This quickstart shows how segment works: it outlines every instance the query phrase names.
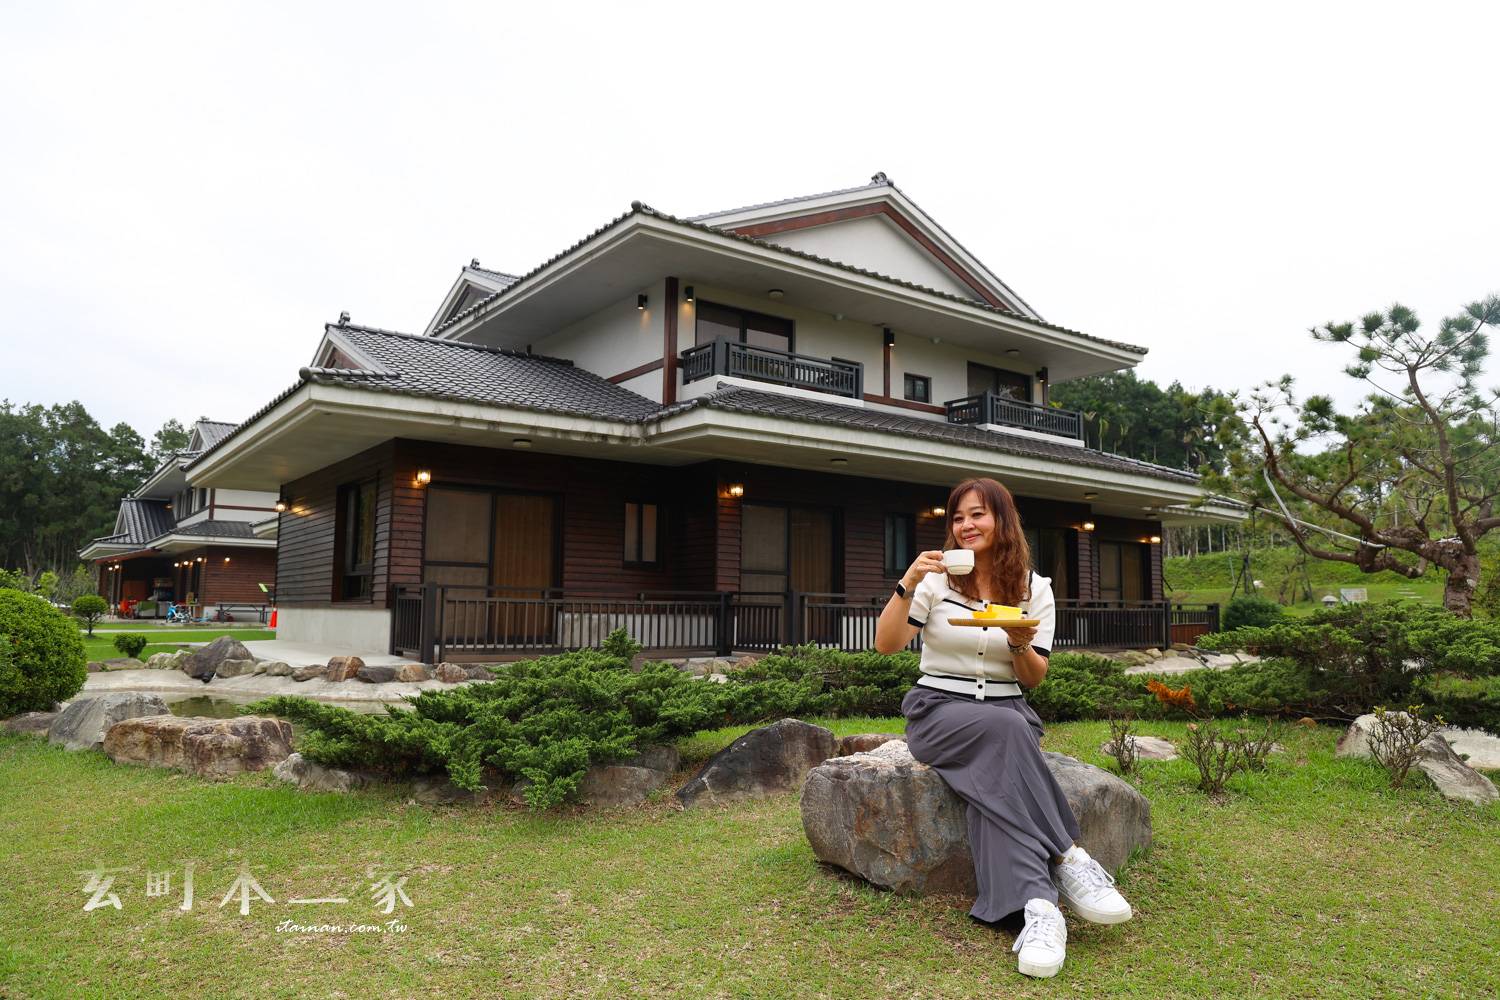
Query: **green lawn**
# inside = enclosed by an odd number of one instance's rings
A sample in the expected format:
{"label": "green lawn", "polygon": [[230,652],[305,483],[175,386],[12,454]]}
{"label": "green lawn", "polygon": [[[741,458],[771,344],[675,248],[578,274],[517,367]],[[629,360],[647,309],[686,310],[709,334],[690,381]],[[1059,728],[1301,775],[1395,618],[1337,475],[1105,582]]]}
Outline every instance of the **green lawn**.
{"label": "green lawn", "polygon": [[[188,626],[165,625],[160,621],[122,621],[120,622],[101,622],[96,624],[95,629],[96,634],[102,631],[175,631],[190,630]],[[227,631],[252,630],[265,628],[257,622],[242,623],[232,622],[224,625],[213,623],[212,628],[223,628]],[[78,622],[80,631],[86,631],[85,624]]]}
{"label": "green lawn", "polygon": [[[0,736],[0,812],[8,832],[0,872],[0,997],[586,996],[717,997],[1263,996],[1267,997],[1494,996],[1500,989],[1492,929],[1500,923],[1500,809],[1446,804],[1429,786],[1391,792],[1372,765],[1332,757],[1335,729],[1293,730],[1269,774],[1235,778],[1228,801],[1215,805],[1193,790],[1194,772],[1184,761],[1147,765],[1141,788],[1153,803],[1156,844],[1120,876],[1136,919],[1112,929],[1070,921],[1068,964],[1056,981],[1030,981],[1015,973],[1009,937],[968,920],[968,898],[901,898],[819,868],[803,837],[796,793],[722,809],[674,812],[665,800],[615,815],[568,810],[539,817],[502,807],[424,807],[391,790],[342,796],[300,794],[262,773],[216,785],[173,772],[117,766],[98,753],[67,753],[30,737]],[[386,917],[370,899],[347,888],[368,866],[406,876],[412,906]],[[1105,723],[1054,725],[1046,745],[1098,764]],[[118,867],[121,908],[84,913],[84,869]],[[242,861],[275,902],[218,908]],[[396,916],[405,933],[279,933],[278,924],[382,923]],[[682,746],[696,760],[728,744],[743,728],[699,735]],[[178,867],[171,897],[144,897],[144,873]],[[180,911],[180,864],[196,860],[194,909]],[[900,718],[834,722],[839,733],[901,729]],[[349,904],[290,905],[289,897],[349,895]],[[1176,737],[1183,726],[1164,722],[1145,731]]]}
{"label": "green lawn", "polygon": [[[150,642],[140,655],[143,660],[158,652],[169,652],[177,650],[187,643],[207,642],[224,635],[229,635],[241,641],[273,639],[277,636],[274,631],[266,629],[233,629],[213,628],[191,629],[158,628],[145,632]],[[84,636],[85,654],[89,661],[112,659],[123,655],[114,646],[114,634],[97,633],[91,638]]]}

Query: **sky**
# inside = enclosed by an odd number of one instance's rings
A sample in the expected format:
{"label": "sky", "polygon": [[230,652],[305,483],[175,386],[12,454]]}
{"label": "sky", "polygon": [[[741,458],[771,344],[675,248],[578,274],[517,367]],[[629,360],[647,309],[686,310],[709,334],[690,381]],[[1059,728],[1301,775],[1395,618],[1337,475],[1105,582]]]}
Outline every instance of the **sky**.
{"label": "sky", "polygon": [[[125,420],[147,436],[167,418],[242,421],[290,384],[341,310],[360,323],[420,333],[465,262],[524,273],[626,210],[634,198],[679,216],[861,184],[881,170],[1051,322],[1149,348],[1140,377],[1229,392],[1292,373],[1299,393],[1326,392],[1348,407],[1367,391],[1341,373],[1350,349],[1313,342],[1307,328],[1403,303],[1430,325],[1500,287],[1497,79],[1488,49],[1500,26],[1500,4],[980,4],[788,3],[728,4],[28,3],[0,0],[0,399],[48,404],[78,399],[106,426]],[[1490,362],[1485,385],[1500,384],[1500,363]]]}

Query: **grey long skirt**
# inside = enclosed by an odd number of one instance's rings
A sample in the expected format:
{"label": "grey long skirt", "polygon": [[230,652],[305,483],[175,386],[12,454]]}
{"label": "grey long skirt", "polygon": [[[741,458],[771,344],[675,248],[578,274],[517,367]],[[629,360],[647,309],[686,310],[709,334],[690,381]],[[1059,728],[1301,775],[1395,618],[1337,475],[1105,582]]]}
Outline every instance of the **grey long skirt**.
{"label": "grey long skirt", "polygon": [[1023,697],[979,701],[973,697],[916,685],[907,692],[901,705],[910,752],[917,761],[931,766],[966,803],[968,835],[979,891],[970,915],[984,921],[997,921],[1038,897],[1057,903],[1057,893],[1050,876],[1050,859],[1063,854],[1081,834],[1064,794],[1046,766],[1040,747],[1043,723]]}

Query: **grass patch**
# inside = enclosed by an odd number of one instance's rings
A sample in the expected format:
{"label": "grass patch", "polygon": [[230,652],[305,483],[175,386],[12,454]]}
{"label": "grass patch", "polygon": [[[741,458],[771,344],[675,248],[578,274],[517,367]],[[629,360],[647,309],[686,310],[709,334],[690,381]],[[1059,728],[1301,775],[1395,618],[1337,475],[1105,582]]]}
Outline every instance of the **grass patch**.
{"label": "grass patch", "polygon": [[[147,632],[149,643],[140,656],[144,660],[155,653],[176,651],[189,643],[209,642],[223,635],[229,635],[241,641],[251,641],[273,639],[277,636],[274,631],[266,629],[186,629],[158,628]],[[114,646],[114,635],[96,633],[93,638],[84,638],[85,654],[89,661],[112,659],[122,655]]]}
{"label": "grass patch", "polygon": [[[34,738],[0,735],[0,810],[8,832],[0,879],[0,996],[125,997],[492,996],[804,997],[809,996],[1490,996],[1500,990],[1491,930],[1500,918],[1500,805],[1482,809],[1446,803],[1428,786],[1391,791],[1374,765],[1332,757],[1336,729],[1292,730],[1266,773],[1233,778],[1225,802],[1214,805],[1192,789],[1197,776],[1188,762],[1144,763],[1140,787],[1152,802],[1156,845],[1120,876],[1136,919],[1112,929],[1070,921],[1068,964],[1057,980],[1034,982],[1016,975],[1009,937],[968,920],[970,900],[956,897],[901,898],[819,869],[805,841],[796,793],[724,808],[676,812],[665,795],[639,809],[609,815],[568,809],[536,816],[507,808],[423,807],[395,789],[341,796],[298,793],[262,773],[218,785],[168,771],[115,766],[98,753],[68,753]],[[299,934],[276,931],[277,923],[383,922],[387,918],[354,880],[368,867],[405,874],[413,907],[398,909],[404,934]],[[1103,767],[1106,723],[1054,724],[1044,745]],[[129,866],[116,883],[124,909],[84,913],[81,869]],[[179,867],[195,859],[195,908],[181,912],[178,879],[167,898],[144,897],[145,872]],[[218,904],[244,861],[276,903],[254,903],[249,916]],[[688,768],[745,732],[738,726],[682,741]],[[898,719],[838,720],[835,732],[901,731]],[[351,903],[290,906],[290,896],[348,895]],[[1179,738],[1181,723],[1141,723],[1143,733]]]}

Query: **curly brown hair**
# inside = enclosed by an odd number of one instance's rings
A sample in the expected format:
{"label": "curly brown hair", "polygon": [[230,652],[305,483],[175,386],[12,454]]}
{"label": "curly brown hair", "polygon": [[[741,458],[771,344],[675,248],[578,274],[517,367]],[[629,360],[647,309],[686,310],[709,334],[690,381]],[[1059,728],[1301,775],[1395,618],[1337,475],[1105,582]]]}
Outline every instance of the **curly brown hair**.
{"label": "curly brown hair", "polygon": [[[1029,547],[1013,497],[1005,486],[992,478],[979,477],[963,480],[951,490],[946,506],[950,519],[943,549],[961,548],[953,530],[953,517],[962,498],[970,492],[976,492],[985,508],[994,516],[996,530],[993,542],[992,583],[993,591],[999,595],[998,603],[1015,606],[1028,597],[1031,571]],[[947,578],[950,588],[972,600],[979,600],[979,587],[975,574]]]}

